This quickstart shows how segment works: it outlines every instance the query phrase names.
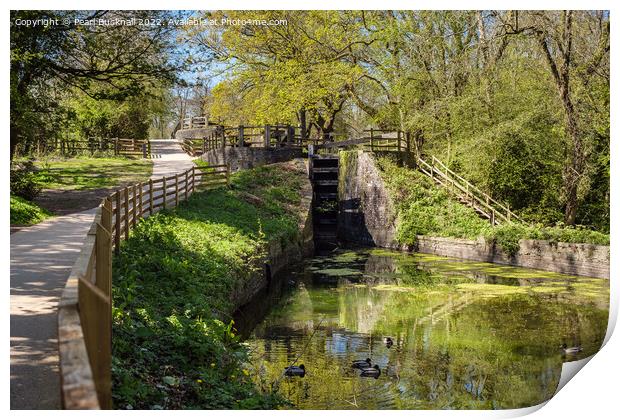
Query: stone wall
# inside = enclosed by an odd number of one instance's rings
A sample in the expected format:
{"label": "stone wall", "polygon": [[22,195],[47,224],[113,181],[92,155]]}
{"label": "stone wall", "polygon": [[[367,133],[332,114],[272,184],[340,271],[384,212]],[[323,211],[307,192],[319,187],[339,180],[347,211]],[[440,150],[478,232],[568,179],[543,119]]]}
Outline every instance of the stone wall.
{"label": "stone wall", "polygon": [[300,158],[303,156],[301,148],[272,148],[250,147],[227,147],[223,149],[219,148],[208,151],[201,156],[202,160],[211,164],[229,164],[232,171],[236,171],[240,169],[249,169],[267,164],[289,161],[296,158]]}
{"label": "stone wall", "polygon": [[[251,301],[256,295],[269,285],[273,277],[284,268],[289,265],[300,261],[304,258],[312,256],[314,251],[312,212],[312,187],[309,179],[305,175],[301,193],[302,197],[299,219],[299,233],[296,238],[289,240],[276,239],[268,243],[266,251],[267,256],[261,267],[257,267],[258,274],[235,289],[231,298],[234,303],[235,310]],[[293,164],[300,170],[307,174],[307,169],[302,159],[296,159]]]}
{"label": "stone wall", "polygon": [[339,240],[364,245],[419,252],[458,258],[524,267],[575,275],[604,278],[609,278],[610,255],[608,246],[585,244],[555,243],[539,240],[521,240],[519,251],[512,257],[493,242],[488,242],[482,239],[476,241],[472,240],[418,236],[416,244],[412,246],[400,245],[395,238],[398,222],[393,205],[371,154],[360,151],[340,152],[339,195],[341,212],[339,216]]}
{"label": "stone wall", "polygon": [[399,246],[394,239],[396,230],[396,215],[393,205],[371,154],[360,151],[339,152],[339,180],[338,195],[339,199],[338,236],[340,240],[371,246],[387,247],[391,248]]}
{"label": "stone wall", "polygon": [[416,245],[410,249],[415,251],[443,256],[452,257],[538,269],[574,275],[603,278],[609,279],[610,267],[610,259],[609,246],[586,244],[556,243],[540,240],[519,240],[519,250],[514,256],[510,256],[494,243],[490,243],[481,239],[477,241],[461,239],[419,236]]}

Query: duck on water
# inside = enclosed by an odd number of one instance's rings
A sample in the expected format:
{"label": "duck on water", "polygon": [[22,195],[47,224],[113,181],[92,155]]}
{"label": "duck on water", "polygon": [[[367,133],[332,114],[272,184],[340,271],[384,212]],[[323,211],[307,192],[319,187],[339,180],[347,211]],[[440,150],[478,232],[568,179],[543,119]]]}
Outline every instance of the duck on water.
{"label": "duck on water", "polygon": [[568,347],[566,343],[564,343],[561,347],[564,354],[568,355],[572,355],[578,353],[582,351],[582,347],[580,346],[578,346]]}
{"label": "duck on water", "polygon": [[306,373],[306,372],[304,364],[300,364],[299,366],[295,366],[293,365],[286,368],[284,373],[286,376],[293,377],[293,376],[304,377]]}
{"label": "duck on water", "polygon": [[362,377],[371,377],[375,378],[375,379],[379,377],[381,373],[379,366],[375,364],[373,367],[363,368],[361,374]]}
{"label": "duck on water", "polygon": [[364,360],[354,360],[351,366],[352,368],[359,369],[369,368],[373,365],[371,365],[371,360],[372,359],[368,358]]}

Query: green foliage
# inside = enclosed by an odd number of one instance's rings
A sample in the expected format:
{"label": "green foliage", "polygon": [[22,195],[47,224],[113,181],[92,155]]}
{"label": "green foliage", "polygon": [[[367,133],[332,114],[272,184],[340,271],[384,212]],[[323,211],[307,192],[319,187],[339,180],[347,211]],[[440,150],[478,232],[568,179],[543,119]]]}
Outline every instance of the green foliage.
{"label": "green foliage", "polygon": [[36,168],[33,161],[27,160],[22,162],[16,163],[10,171],[10,192],[27,200],[32,200],[38,196],[41,191],[42,186],[38,179],[36,172],[35,173]]}
{"label": "green foliage", "polygon": [[96,137],[109,138],[116,137],[121,138],[144,139],[148,138],[151,121],[160,104],[160,96],[163,94],[160,89],[149,89],[148,93],[137,95],[128,100],[121,101],[101,99],[97,100],[82,94],[77,93],[63,103],[70,117],[69,123],[73,128],[73,132],[80,138]]}
{"label": "green foliage", "polygon": [[38,223],[51,216],[52,215],[48,211],[25,199],[11,194],[10,199],[10,225],[32,225]]}
{"label": "green foliage", "polygon": [[[105,19],[166,19],[177,12],[151,11],[67,11],[15,10],[11,13],[10,49],[11,107],[10,135],[11,157],[17,153],[29,155],[39,140],[63,136],[70,130],[79,133],[110,130],[119,137],[129,133],[134,137],[146,137],[144,126],[155,111],[150,105],[153,101],[155,87],[168,86],[182,66],[182,62],[171,63],[171,50],[176,47],[174,37],[175,27],[166,25],[73,25],[74,20]],[[48,19],[60,22],[55,25],[17,25],[19,19],[36,21]]]}
{"label": "green foliage", "polygon": [[392,161],[387,158],[379,158],[377,162],[382,173],[383,178],[395,204],[399,219],[397,234],[397,239],[402,243],[414,244],[416,239],[416,235],[445,236],[475,239],[489,228],[489,224],[480,218],[474,210],[452,199],[444,189],[434,187],[428,177],[416,171],[398,166]]}
{"label": "green foliage", "polygon": [[488,221],[481,219],[474,210],[453,199],[445,189],[436,187],[428,177],[415,170],[400,167],[389,158],[378,158],[377,162],[398,214],[398,218],[396,239],[401,243],[411,245],[415,243],[417,235],[423,235],[475,239],[482,237],[489,241],[494,241],[512,256],[519,250],[519,239],[537,239],[555,242],[582,243],[609,245],[610,241],[609,235],[579,225],[567,226],[560,224],[553,226],[546,226],[542,224],[504,223],[499,226],[491,227]]}
{"label": "green foliage", "polygon": [[140,222],[132,232],[129,240],[122,244],[120,253],[114,260],[113,365],[113,397],[116,408],[244,408],[273,408],[283,403],[279,397],[256,390],[244,367],[248,352],[240,343],[230,320],[234,307],[232,295],[253,277],[261,273],[267,242],[276,240],[289,241],[297,237],[300,198],[299,191],[305,172],[282,165],[270,165],[232,175],[231,187],[196,193],[186,202],[173,210],[163,211]]}
{"label": "green foliage", "polygon": [[496,240],[499,245],[510,254],[516,253],[519,248],[518,239],[534,239],[550,241],[550,242],[583,243],[606,245],[610,245],[610,235],[591,230],[579,225],[571,226],[544,226],[540,224],[530,225],[511,223],[507,223],[494,228],[487,237],[492,240]]}

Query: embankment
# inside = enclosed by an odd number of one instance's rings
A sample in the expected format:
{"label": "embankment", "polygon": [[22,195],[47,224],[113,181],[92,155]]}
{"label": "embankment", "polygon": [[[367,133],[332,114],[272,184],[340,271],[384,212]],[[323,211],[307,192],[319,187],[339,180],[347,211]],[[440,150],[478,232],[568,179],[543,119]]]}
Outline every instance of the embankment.
{"label": "embankment", "polygon": [[231,321],[234,311],[249,300],[269,282],[272,275],[289,263],[299,260],[312,252],[311,189],[303,162],[298,160],[239,172],[231,176],[231,187],[195,193],[188,201],[169,211],[164,211],[140,222],[122,247],[114,262],[113,363],[113,393],[115,408],[202,408],[270,408],[278,406],[280,399],[276,394],[258,392],[243,366],[247,350],[238,341]]}

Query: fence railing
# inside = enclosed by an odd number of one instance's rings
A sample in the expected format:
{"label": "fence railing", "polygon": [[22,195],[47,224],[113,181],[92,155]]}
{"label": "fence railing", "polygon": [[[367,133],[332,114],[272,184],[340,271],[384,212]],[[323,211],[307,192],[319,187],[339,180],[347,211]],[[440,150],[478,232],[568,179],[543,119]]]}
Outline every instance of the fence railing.
{"label": "fence railing", "polygon": [[523,222],[516,214],[511,211],[509,207],[495,200],[487,194],[461,176],[450,169],[442,162],[434,156],[431,156],[430,163],[421,157],[417,158],[418,169],[432,179],[445,187],[446,189],[472,207],[482,216],[488,219],[492,225],[496,225],[502,222],[519,221]]}
{"label": "fence railing", "polygon": [[58,334],[62,403],[64,409],[112,409],[111,392],[111,329],[112,252],[119,252],[121,240],[128,239],[130,231],[141,218],[154,214],[160,210],[173,207],[186,200],[195,192],[197,187],[208,188],[228,185],[230,172],[228,165],[212,165],[199,168],[194,167],[184,172],[135,184],[118,190],[104,199],[96,211],[95,217],[67,281],[60,300],[58,314]]}
{"label": "fence railing", "polygon": [[[149,140],[133,139],[107,138],[99,138],[93,137],[86,139],[43,139],[39,141],[31,147],[30,151],[39,154],[59,153],[64,156],[70,156],[78,154],[101,152],[109,152],[118,155],[134,156],[146,158],[150,156],[151,147]],[[26,154],[24,149],[17,154]]]}
{"label": "fence railing", "polygon": [[205,128],[208,124],[207,118],[203,116],[196,116],[192,117],[187,117],[182,120],[181,129],[182,129]]}

